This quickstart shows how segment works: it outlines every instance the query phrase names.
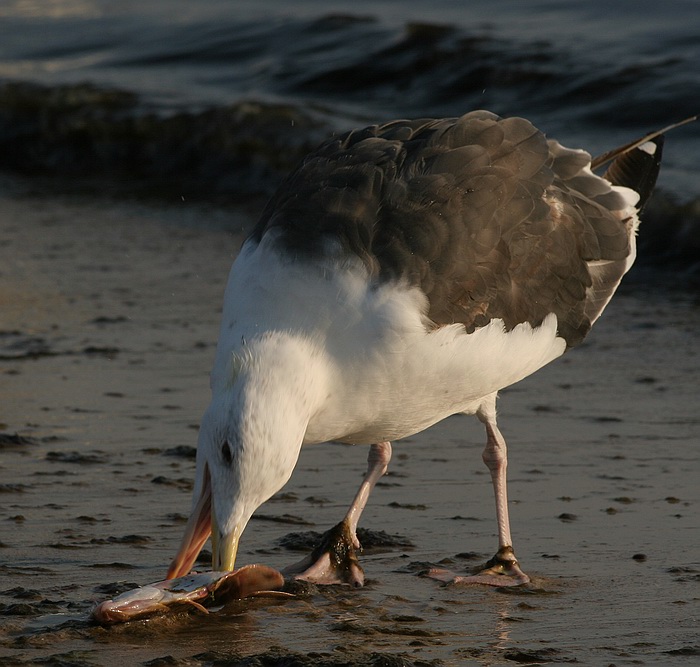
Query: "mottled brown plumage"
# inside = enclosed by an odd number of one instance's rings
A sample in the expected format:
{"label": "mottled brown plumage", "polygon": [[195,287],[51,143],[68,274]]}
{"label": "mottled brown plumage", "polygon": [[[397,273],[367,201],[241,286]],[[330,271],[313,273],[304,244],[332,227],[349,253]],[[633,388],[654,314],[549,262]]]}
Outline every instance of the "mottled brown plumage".
{"label": "mottled brown plumage", "polygon": [[[279,243],[298,258],[318,256],[331,238],[340,242],[346,250],[360,257],[379,281],[402,280],[421,288],[429,300],[428,318],[436,325],[461,322],[469,332],[499,317],[509,329],[524,321],[538,326],[549,313],[557,314],[560,334],[571,347],[582,340],[621,279],[630,250],[628,225],[622,213],[629,203],[604,181],[585,170],[592,160],[586,152],[564,149],[522,118],[501,119],[487,112],[474,112],[457,119],[400,121],[356,130],[329,140],[304,160],[271,201],[252,235],[256,240],[272,228],[280,231]],[[591,294],[592,279],[589,262],[609,261],[602,284]]]}

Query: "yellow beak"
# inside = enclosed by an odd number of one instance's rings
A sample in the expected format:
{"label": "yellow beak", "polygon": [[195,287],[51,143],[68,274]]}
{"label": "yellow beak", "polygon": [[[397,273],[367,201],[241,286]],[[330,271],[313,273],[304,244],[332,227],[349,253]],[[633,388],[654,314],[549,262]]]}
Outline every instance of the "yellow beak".
{"label": "yellow beak", "polygon": [[216,571],[230,571],[234,570],[238,547],[241,531],[239,526],[235,526],[232,532],[223,535],[220,530],[215,515],[213,506],[211,516],[211,522],[212,532],[211,536],[212,548],[212,569]]}

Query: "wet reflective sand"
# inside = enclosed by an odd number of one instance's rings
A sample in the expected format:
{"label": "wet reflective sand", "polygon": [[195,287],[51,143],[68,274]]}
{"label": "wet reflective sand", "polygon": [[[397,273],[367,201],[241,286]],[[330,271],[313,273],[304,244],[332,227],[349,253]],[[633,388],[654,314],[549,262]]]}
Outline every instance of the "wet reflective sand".
{"label": "wet reflective sand", "polygon": [[[256,664],[379,665],[639,664],[694,665],[700,658],[700,558],[698,549],[700,488],[700,304],[693,294],[632,280],[615,299],[583,347],[502,394],[500,425],[510,445],[510,489],[516,553],[535,583],[527,590],[446,587],[417,575],[427,564],[444,562],[453,569],[467,569],[492,556],[496,546],[494,513],[489,477],[480,457],[485,435],[475,418],[456,417],[395,446],[391,472],[380,482],[363,517],[363,526],[396,538],[367,549],[361,558],[369,584],[363,589],[300,587],[297,599],[243,601],[215,614],[186,613],[104,629],[87,621],[92,605],[130,587],[161,579],[178,544],[189,507],[197,423],[205,406],[224,283],[241,238],[227,231],[248,221],[223,211],[187,208],[166,210],[110,202],[23,198],[0,199],[0,433],[0,659],[4,664],[165,665],[240,664],[246,656],[259,655]],[[253,519],[240,545],[239,564],[261,562],[280,568],[301,557],[288,534],[324,530],[339,521],[365,470],[366,449],[324,444],[304,451],[292,481]],[[204,231],[194,226],[207,216],[212,224]]]}

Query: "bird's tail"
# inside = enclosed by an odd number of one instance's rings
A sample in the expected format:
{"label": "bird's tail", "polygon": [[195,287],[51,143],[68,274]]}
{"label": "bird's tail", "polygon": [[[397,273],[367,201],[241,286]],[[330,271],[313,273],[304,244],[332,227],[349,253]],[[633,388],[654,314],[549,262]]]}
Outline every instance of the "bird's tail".
{"label": "bird's tail", "polygon": [[[660,169],[664,137],[664,133],[697,119],[697,115],[646,135],[630,143],[598,156],[591,161],[591,169],[598,169],[610,163],[603,177],[614,186],[622,186],[630,189],[639,194],[639,201],[634,204],[637,213],[643,208],[652,192]],[[587,291],[585,314],[592,325],[601,314],[612,297],[625,273],[631,268],[636,256],[636,241],[635,236],[639,219],[637,215],[631,215],[631,211],[625,209],[623,218],[629,238],[629,254],[623,258],[593,261],[588,263],[591,284]]]}
{"label": "bird's tail", "polygon": [[664,134],[671,130],[696,120],[699,116],[693,116],[646,135],[630,143],[603,154],[593,159],[590,166],[594,170],[606,164],[611,162],[603,177],[614,185],[627,187],[638,193],[640,197],[637,207],[640,211],[646,203],[654,188],[661,164],[664,139]]}

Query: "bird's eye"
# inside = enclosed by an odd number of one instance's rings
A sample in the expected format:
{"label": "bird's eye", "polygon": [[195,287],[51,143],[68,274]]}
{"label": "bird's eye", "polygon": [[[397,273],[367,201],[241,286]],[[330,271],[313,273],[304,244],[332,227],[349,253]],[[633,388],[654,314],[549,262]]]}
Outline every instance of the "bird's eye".
{"label": "bird's eye", "polygon": [[231,465],[232,461],[232,456],[231,447],[228,441],[225,441],[221,447],[221,452],[222,458],[226,465]]}

